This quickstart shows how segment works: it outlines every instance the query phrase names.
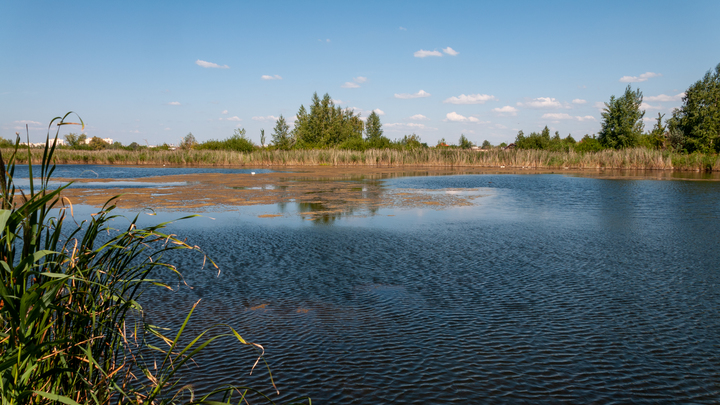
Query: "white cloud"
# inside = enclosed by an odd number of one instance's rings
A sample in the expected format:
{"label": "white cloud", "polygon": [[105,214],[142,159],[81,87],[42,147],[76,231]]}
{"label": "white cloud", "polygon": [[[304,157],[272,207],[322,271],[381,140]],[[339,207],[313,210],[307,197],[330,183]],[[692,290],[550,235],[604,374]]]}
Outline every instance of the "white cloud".
{"label": "white cloud", "polygon": [[447,114],[446,115],[446,120],[444,121],[461,122],[471,122],[476,123],[480,122],[478,118],[472,117],[466,117],[456,113],[457,112],[452,112]]}
{"label": "white cloud", "polygon": [[228,114],[228,110],[224,110],[220,113],[224,115]]}
{"label": "white cloud", "polygon": [[263,80],[282,80],[282,77],[279,75],[262,75],[261,78]]}
{"label": "white cloud", "polygon": [[128,131],[131,133],[140,133],[140,131],[136,129],[134,130]]}
{"label": "white cloud", "polygon": [[574,104],[586,104],[587,102],[586,100],[582,99],[573,99],[572,102]]}
{"label": "white cloud", "polygon": [[225,119],[228,121],[234,121],[238,122],[243,120],[242,119],[236,116],[231,117]]}
{"label": "white cloud", "polygon": [[424,124],[418,123],[386,123],[388,124],[383,124],[383,128],[392,131],[404,131],[411,130],[409,131],[422,130],[437,130],[437,128],[429,127]]}
{"label": "white cloud", "polygon": [[335,99],[331,99],[332,102],[337,105],[337,104],[341,104],[342,102],[342,100]]}
{"label": "white cloud", "polygon": [[252,120],[259,121],[275,121],[279,118],[271,115],[268,116],[256,116],[252,117]]}
{"label": "white cloud", "polygon": [[530,108],[546,109],[547,108],[562,108],[562,104],[554,98],[546,97],[540,97],[524,103],[518,102],[517,105],[520,106],[524,106]]}
{"label": "white cloud", "polygon": [[414,56],[420,58],[424,58],[430,56],[435,56],[440,57],[443,55],[438,51],[437,50],[431,51],[424,50],[415,51]]}
{"label": "white cloud", "polygon": [[171,128],[167,127],[163,129],[166,131],[171,130]]}
{"label": "white cloud", "polygon": [[498,99],[492,95],[482,94],[472,94],[468,95],[462,94],[459,96],[451,97],[443,101],[444,103],[459,104],[483,104],[488,101],[495,101]]}
{"label": "white cloud", "polygon": [[459,54],[460,53],[456,51],[450,47],[448,47],[442,49],[444,53],[449,54],[447,55],[455,56]]}
{"label": "white cloud", "polygon": [[658,102],[672,102],[681,101],[682,99],[685,95],[685,93],[684,92],[673,96],[665,95],[666,94],[661,94],[657,96],[651,96],[645,97],[645,101]]}
{"label": "white cloud", "polygon": [[181,103],[176,101],[171,102],[167,103],[169,105],[181,105]]}
{"label": "white cloud", "polygon": [[20,121],[15,121],[12,123],[19,124],[38,125],[42,125],[42,123],[40,122],[28,120],[18,120]]}
{"label": "white cloud", "polygon": [[376,114],[381,116],[386,114],[385,113],[385,112],[378,108],[373,110]]}
{"label": "white cloud", "polygon": [[603,111],[606,107],[604,102],[595,102],[594,105],[594,107],[601,111]]}
{"label": "white cloud", "polygon": [[641,110],[642,109],[647,110],[653,110],[653,109],[657,110],[661,110],[664,108],[660,106],[653,106],[644,102],[640,105]]}
{"label": "white cloud", "polygon": [[407,31],[407,28],[405,28],[401,26],[400,25],[399,30]]}
{"label": "white cloud", "polygon": [[352,82],[346,82],[340,87],[345,88],[358,88],[360,87],[359,84]]}
{"label": "white cloud", "polygon": [[328,43],[332,41],[330,39],[326,39],[327,44]]}
{"label": "white cloud", "polygon": [[227,69],[230,67],[227,65],[222,65],[222,66],[215,63],[205,61],[197,59],[195,63],[200,66],[206,68],[212,68]]}
{"label": "white cloud", "polygon": [[547,113],[542,116],[542,119],[548,119],[557,121],[562,120],[569,120],[586,121],[590,120],[591,122],[597,120],[591,116],[572,116],[566,113]]}
{"label": "white cloud", "polygon": [[429,120],[430,119],[421,114],[417,114],[410,117],[409,118],[409,119],[419,121],[425,120]]}
{"label": "white cloud", "polygon": [[491,109],[493,110],[492,111],[498,114],[505,115],[510,115],[514,116],[517,115],[517,111],[518,111],[515,107],[509,106],[503,106],[505,107]]}
{"label": "white cloud", "polygon": [[413,94],[407,93],[395,94],[394,97],[400,99],[407,99],[422,98],[429,97],[432,95],[431,94],[424,91],[424,90],[420,90],[416,93],[411,93]]}
{"label": "white cloud", "polygon": [[497,123],[499,124],[495,124],[495,128],[500,129],[506,129],[508,128],[504,125]]}
{"label": "white cloud", "polygon": [[569,120],[573,119],[573,117],[566,113],[547,113],[542,116],[542,119],[564,120]]}
{"label": "white cloud", "polygon": [[354,78],[353,77],[353,81],[359,84],[366,82],[368,80],[367,77],[359,76]]}
{"label": "white cloud", "polygon": [[662,76],[661,74],[652,72],[647,72],[637,76],[625,76],[621,77],[619,81],[622,82],[629,83],[638,82],[642,82],[646,81],[650,78]]}

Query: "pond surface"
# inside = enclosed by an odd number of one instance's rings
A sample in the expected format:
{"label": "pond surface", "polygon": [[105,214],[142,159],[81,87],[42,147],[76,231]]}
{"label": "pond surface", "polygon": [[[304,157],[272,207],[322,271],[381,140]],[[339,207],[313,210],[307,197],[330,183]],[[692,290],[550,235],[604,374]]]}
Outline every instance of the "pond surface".
{"label": "pond surface", "polygon": [[[720,398],[720,182],[599,179],[548,174],[544,175],[456,175],[437,177],[397,177],[379,181],[378,192],[401,190],[480,195],[471,205],[431,207],[360,208],[319,221],[303,220],[302,212],[315,208],[297,203],[251,206],[180,222],[170,230],[201,246],[219,265],[222,273],[200,268],[201,257],[181,255],[174,260],[192,289],[180,285],[177,292],[154,292],[144,298],[150,321],[177,329],[194,302],[201,299],[191,322],[198,329],[222,322],[233,326],[248,340],[262,344],[281,395],[270,397],[282,401],[308,394],[315,403],[540,403],[717,402]],[[260,367],[248,375],[256,353],[227,340],[205,352],[186,374],[199,389],[223,384],[250,385],[271,393],[266,371]],[[175,212],[152,217],[157,221],[180,216]]]}
{"label": "pond surface", "polygon": [[[427,208],[381,209],[367,215],[340,217],[319,223],[292,216],[258,219],[258,212],[282,211],[278,207],[264,206],[182,222],[172,229],[203,247],[222,269],[218,278],[212,270],[199,270],[197,258],[180,258],[180,268],[192,289],[146,297],[151,319],[160,324],[177,325],[195,301],[202,299],[193,318],[198,328],[220,322],[231,324],[247,339],[263,345],[283,400],[309,394],[315,403],[540,403],[713,402],[720,399],[720,288],[720,182],[609,180],[551,175],[470,175],[434,177],[409,177],[384,180],[386,189],[476,190],[484,195],[473,205],[436,210]],[[227,383],[270,387],[263,369],[247,376],[255,354],[228,341],[208,350],[188,375],[199,388]],[[285,206],[283,210],[303,210],[299,207]]]}

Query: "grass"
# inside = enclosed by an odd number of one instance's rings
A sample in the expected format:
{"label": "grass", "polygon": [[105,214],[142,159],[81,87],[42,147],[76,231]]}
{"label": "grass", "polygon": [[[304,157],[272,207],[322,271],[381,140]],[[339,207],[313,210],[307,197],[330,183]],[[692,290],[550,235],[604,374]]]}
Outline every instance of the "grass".
{"label": "grass", "polygon": [[[638,148],[619,150],[606,150],[598,152],[556,152],[541,150],[501,150],[475,151],[456,149],[439,149],[431,148],[410,150],[368,150],[363,152],[335,149],[293,150],[289,151],[269,150],[258,150],[248,153],[227,151],[189,150],[161,151],[122,151],[114,150],[92,151],[56,150],[53,159],[53,163],[68,164],[164,165],[185,166],[389,166],[463,167],[493,167],[549,169],[556,168],[589,169],[637,169],[703,171],[720,171],[720,159],[719,155],[684,154],[667,151]],[[42,150],[34,149],[30,158],[35,164],[42,161]],[[27,163],[28,157],[18,156],[18,163]]]}
{"label": "grass", "polygon": [[[262,346],[247,341],[229,325],[219,324],[195,337],[185,337],[184,333],[195,307],[189,308],[189,313],[173,336],[144,322],[140,296],[149,287],[169,287],[157,277],[168,270],[179,276],[177,270],[164,259],[178,249],[202,253],[200,249],[162,231],[166,223],[143,228],[138,226],[136,217],[123,229],[112,229],[110,223],[116,217],[112,199],[90,219],[77,224],[64,206],[60,193],[64,187],[54,190],[47,188],[54,170],[55,150],[47,142],[39,157],[39,166],[30,167],[30,187],[27,192],[16,187],[13,177],[16,163],[34,159],[29,149],[24,157],[18,145],[11,151],[3,150],[0,156],[0,399],[1,404],[141,404],[209,403],[210,399],[223,400],[215,403],[241,403],[248,395],[272,403],[271,399],[255,389],[235,386],[223,386],[206,393],[196,393],[178,374],[196,354],[219,338],[230,336],[239,344],[258,351],[262,360]],[[66,116],[54,118],[51,124],[67,125]],[[275,387],[270,373],[270,384]]]}

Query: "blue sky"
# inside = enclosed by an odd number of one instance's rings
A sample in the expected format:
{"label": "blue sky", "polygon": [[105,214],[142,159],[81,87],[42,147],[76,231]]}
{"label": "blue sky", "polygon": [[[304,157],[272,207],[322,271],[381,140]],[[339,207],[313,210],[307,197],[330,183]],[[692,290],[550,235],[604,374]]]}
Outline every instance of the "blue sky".
{"label": "blue sky", "polygon": [[647,120],[680,105],[679,94],[720,62],[720,1],[586,2],[500,2],[496,1],[412,2],[73,2],[1,1],[0,8],[0,136],[10,138],[28,122],[32,141],[44,139],[49,120],[72,109],[84,119],[88,136],[110,137],[123,143],[176,143],[190,131],[200,140],[228,138],[239,125],[259,144],[261,127],[269,135],[280,113],[291,120],[301,104],[308,104],[313,93],[327,93],[343,107],[354,108],[365,117],[373,110],[379,110],[386,135],[394,139],[413,132],[433,146],[441,137],[454,144],[462,133],[477,144],[486,139],[494,144],[513,141],[518,130],[537,131],[546,125],[564,137],[570,132],[576,139],[599,131],[602,103],[623,92],[628,83],[643,90]]}

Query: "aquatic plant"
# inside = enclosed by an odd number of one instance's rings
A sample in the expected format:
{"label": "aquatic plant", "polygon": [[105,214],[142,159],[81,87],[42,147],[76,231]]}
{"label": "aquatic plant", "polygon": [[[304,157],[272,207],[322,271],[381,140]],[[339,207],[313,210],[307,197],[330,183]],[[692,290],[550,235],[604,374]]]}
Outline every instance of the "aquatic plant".
{"label": "aquatic plant", "polygon": [[[87,221],[74,222],[72,206],[66,206],[61,193],[65,186],[53,190],[48,187],[54,170],[55,146],[50,141],[50,127],[74,124],[67,121],[68,114],[51,121],[39,168],[30,165],[29,188],[26,192],[14,182],[15,166],[20,156],[19,137],[6,162],[7,152],[0,154],[0,392],[2,404],[33,404],[56,403],[73,404],[146,403],[161,404],[206,402],[212,399],[224,403],[237,402],[250,395],[272,402],[269,397],[249,387],[223,386],[200,396],[179,377],[179,372],[201,350],[221,337],[232,337],[240,344],[258,351],[259,355],[253,369],[263,357],[262,346],[244,340],[236,330],[228,325],[218,324],[193,338],[185,338],[184,333],[197,303],[191,309],[174,336],[170,337],[166,331],[145,321],[138,297],[149,287],[170,287],[156,277],[168,271],[180,277],[176,268],[165,261],[165,255],[175,250],[187,250],[202,253],[199,247],[190,245],[175,236],[161,232],[167,223],[146,227],[139,227],[137,215],[124,229],[112,229],[111,222],[115,219],[113,199]],[[32,161],[32,151],[28,149],[27,160]],[[270,383],[275,386],[269,373]]]}
{"label": "aquatic plant", "polygon": [[[136,165],[226,166],[414,166],[437,167],[493,167],[550,169],[554,168],[591,169],[628,169],[714,171],[720,170],[720,156],[715,154],[687,154],[666,150],[658,150],[639,147],[618,150],[608,149],[597,151],[579,151],[571,147],[566,151],[558,151],[531,149],[518,149],[510,150],[494,149],[477,151],[452,148],[422,148],[402,150],[392,149],[370,149],[363,151],[339,149],[255,150],[248,152],[239,152],[227,150],[192,150],[158,151],[140,150],[136,151],[114,150],[93,151],[57,150],[52,158],[55,163],[70,164],[78,163],[98,164]],[[38,164],[42,159],[42,149],[33,149],[29,155],[17,157],[17,163],[26,163],[29,159]]]}

